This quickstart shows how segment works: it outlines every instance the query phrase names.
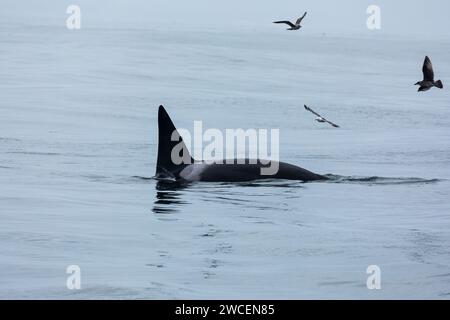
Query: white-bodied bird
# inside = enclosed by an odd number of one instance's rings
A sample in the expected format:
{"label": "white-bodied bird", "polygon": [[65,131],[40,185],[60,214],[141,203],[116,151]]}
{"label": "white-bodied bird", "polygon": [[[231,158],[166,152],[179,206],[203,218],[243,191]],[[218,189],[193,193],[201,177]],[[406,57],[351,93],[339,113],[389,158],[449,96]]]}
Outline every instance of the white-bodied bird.
{"label": "white-bodied bird", "polygon": [[329,121],[316,112],[310,108],[308,106],[304,105],[305,109],[310,112],[317,116],[316,121],[322,123],[327,123],[331,125],[336,128],[338,128],[340,127],[336,124],[330,121]]}

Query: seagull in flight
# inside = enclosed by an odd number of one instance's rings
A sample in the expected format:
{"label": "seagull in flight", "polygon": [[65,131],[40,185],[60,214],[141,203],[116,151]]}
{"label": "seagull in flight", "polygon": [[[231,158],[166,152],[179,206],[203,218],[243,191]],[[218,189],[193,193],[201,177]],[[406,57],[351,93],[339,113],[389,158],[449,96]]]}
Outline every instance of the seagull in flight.
{"label": "seagull in flight", "polygon": [[443,89],[443,85],[441,80],[434,81],[434,74],[433,67],[431,61],[428,56],[426,56],[424,62],[422,70],[424,79],[420,81],[415,84],[420,86],[418,90],[419,91],[427,91],[433,87],[437,87],[438,88]]}
{"label": "seagull in flight", "polygon": [[322,123],[327,123],[331,125],[336,128],[340,128],[339,127],[338,125],[333,123],[334,122],[329,121],[323,117],[319,114],[314,111],[310,108],[308,106],[304,105],[305,109],[310,112],[317,116],[316,121]]}
{"label": "seagull in flight", "polygon": [[305,12],[302,17],[298,18],[296,22],[294,24],[289,21],[278,21],[272,22],[278,24],[282,23],[286,24],[290,26],[291,27],[286,30],[297,30],[301,28],[302,26],[300,24],[304,18],[306,16],[307,12]]}

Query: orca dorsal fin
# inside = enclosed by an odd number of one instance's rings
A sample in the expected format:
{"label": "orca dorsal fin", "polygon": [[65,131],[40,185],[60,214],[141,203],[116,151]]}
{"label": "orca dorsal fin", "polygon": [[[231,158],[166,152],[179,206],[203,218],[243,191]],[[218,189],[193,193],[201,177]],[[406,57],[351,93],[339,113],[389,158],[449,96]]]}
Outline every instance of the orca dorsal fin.
{"label": "orca dorsal fin", "polygon": [[[174,177],[187,165],[194,163],[194,160],[191,156],[186,146],[165,109],[161,104],[158,111],[158,152],[157,161],[156,176],[170,176]],[[172,152],[176,146],[179,159],[172,159]],[[172,141],[173,136],[179,138]]]}

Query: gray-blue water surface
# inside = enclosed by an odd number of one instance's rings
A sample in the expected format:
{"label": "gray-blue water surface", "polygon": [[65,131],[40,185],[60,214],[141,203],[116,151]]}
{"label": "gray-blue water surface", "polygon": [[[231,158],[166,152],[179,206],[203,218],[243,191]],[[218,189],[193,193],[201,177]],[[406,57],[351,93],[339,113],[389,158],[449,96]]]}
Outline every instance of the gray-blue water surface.
{"label": "gray-blue water surface", "polygon": [[[0,30],[0,298],[150,298],[364,298],[450,298],[450,95],[448,89],[417,93],[413,84],[421,78],[421,64],[426,53],[433,60],[437,77],[450,86],[450,41],[377,37],[346,37],[280,32],[237,32],[121,29],[84,29],[73,32],[57,27],[6,26]],[[157,144],[157,106],[163,103],[177,126],[192,130],[194,120],[202,120],[205,128],[280,128],[280,159],[319,173],[333,175],[330,182],[306,183],[287,181],[232,184],[197,183],[186,186],[168,186],[151,179],[155,171]],[[80,265],[82,290],[66,289],[67,265]],[[366,289],[366,267],[377,264],[381,270],[381,290]],[[338,130],[313,121],[313,116],[302,108],[306,103],[342,127]]]}

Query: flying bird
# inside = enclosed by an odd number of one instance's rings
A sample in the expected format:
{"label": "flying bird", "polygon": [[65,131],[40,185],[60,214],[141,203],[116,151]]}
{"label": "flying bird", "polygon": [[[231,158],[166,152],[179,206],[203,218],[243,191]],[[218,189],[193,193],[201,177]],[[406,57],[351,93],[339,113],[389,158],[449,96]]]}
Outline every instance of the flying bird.
{"label": "flying bird", "polygon": [[434,74],[433,67],[431,61],[428,56],[426,56],[424,62],[422,70],[423,72],[423,80],[416,83],[415,85],[419,85],[420,86],[418,90],[419,91],[427,91],[433,87],[437,87],[438,88],[443,89],[443,85],[441,80],[434,81]]}
{"label": "flying bird", "polygon": [[334,122],[329,121],[323,117],[319,114],[314,111],[310,108],[308,106],[304,105],[305,109],[310,112],[317,116],[316,121],[322,123],[327,123],[331,125],[336,128],[340,128],[339,127],[338,125],[333,123]]}
{"label": "flying bird", "polygon": [[286,30],[297,30],[301,28],[302,26],[300,24],[306,15],[307,13],[306,11],[303,16],[297,19],[297,20],[294,25],[292,22],[288,21],[278,21],[272,22],[278,24],[282,23],[286,24],[290,26],[291,27]]}

